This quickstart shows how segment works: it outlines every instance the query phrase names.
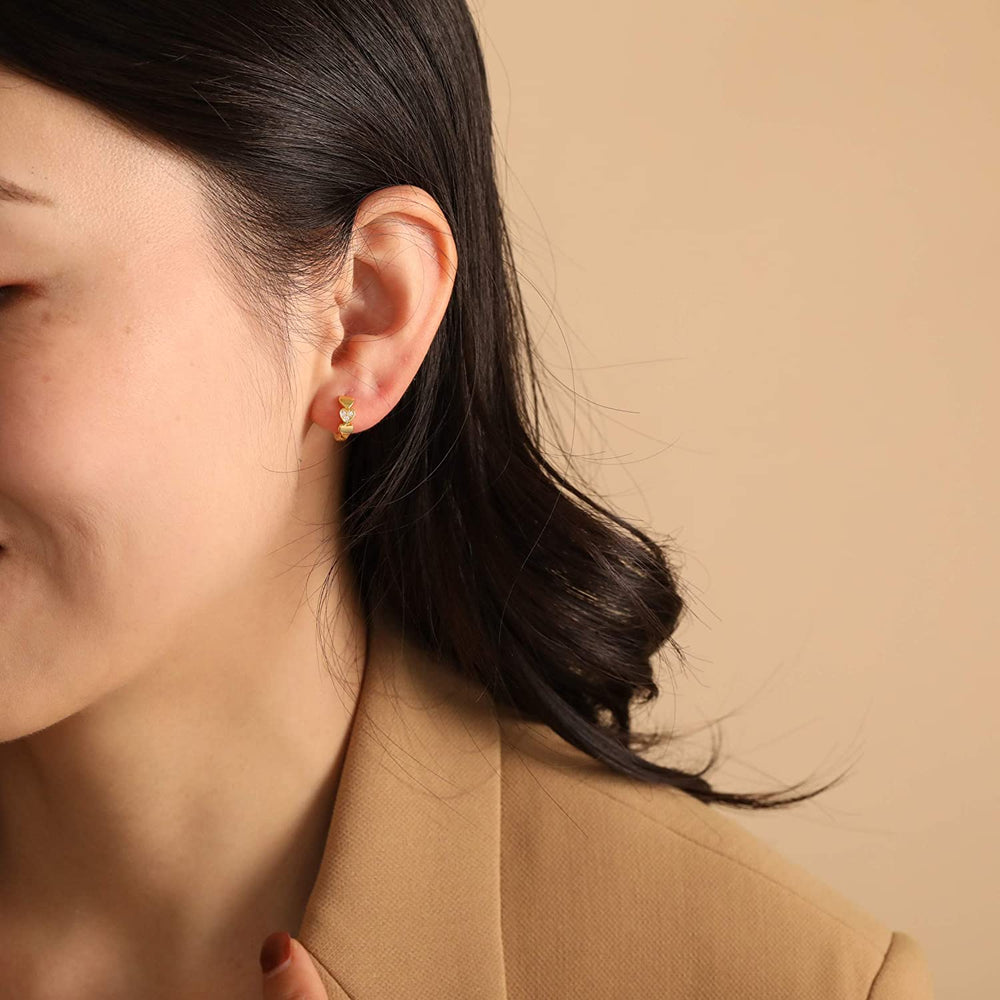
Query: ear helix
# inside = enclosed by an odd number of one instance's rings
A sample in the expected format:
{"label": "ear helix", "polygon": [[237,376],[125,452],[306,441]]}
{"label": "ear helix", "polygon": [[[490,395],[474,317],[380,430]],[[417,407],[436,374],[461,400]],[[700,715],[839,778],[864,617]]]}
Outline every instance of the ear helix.
{"label": "ear helix", "polygon": [[341,422],[338,429],[338,433],[333,438],[338,441],[345,441],[354,430],[352,422],[355,415],[353,397],[345,396],[338,396],[341,407],[339,414]]}

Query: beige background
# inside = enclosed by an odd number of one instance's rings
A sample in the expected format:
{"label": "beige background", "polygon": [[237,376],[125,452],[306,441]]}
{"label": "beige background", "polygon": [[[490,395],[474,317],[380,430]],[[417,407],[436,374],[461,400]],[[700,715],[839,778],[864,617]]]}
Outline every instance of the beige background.
{"label": "beige background", "polygon": [[[812,786],[855,762],[854,776],[816,801],[771,814],[726,812],[926,948],[940,998],[1000,996],[995,937],[1000,930],[997,620],[1000,285],[1000,6],[991,2],[639,2],[587,5],[561,0],[472,0],[488,61],[507,200],[536,337],[550,369],[549,393],[581,467],[621,511],[676,545],[691,612],[678,634],[691,663],[648,720],[692,726],[727,712],[719,787],[758,791],[810,777]],[[706,732],[690,739],[690,763],[700,765],[711,742]]]}

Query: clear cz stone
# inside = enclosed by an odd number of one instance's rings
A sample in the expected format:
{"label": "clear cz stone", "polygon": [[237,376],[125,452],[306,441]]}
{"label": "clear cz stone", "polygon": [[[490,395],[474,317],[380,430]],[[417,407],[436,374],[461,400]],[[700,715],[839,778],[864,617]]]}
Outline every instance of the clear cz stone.
{"label": "clear cz stone", "polygon": [[355,410],[343,408],[338,412],[342,422],[346,423],[350,423],[355,415]]}

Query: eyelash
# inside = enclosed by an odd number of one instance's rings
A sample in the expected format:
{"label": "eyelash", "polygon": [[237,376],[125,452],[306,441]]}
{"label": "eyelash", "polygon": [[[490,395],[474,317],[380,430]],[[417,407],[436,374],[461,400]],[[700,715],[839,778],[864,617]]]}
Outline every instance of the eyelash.
{"label": "eyelash", "polygon": [[[7,299],[15,297],[16,293],[19,289],[19,286],[0,286],[0,307],[4,304]],[[11,293],[9,296],[4,293]]]}

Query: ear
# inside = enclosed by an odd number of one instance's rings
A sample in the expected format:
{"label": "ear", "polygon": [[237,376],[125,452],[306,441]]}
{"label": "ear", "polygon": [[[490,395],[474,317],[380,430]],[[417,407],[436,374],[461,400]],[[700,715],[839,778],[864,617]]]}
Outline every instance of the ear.
{"label": "ear", "polygon": [[394,408],[418,370],[443,319],[453,289],[458,260],[454,238],[440,207],[425,190],[412,186],[396,186],[371,193],[356,212],[352,247],[337,280],[335,296],[342,336],[335,350],[318,358],[317,383],[309,413],[310,420],[337,436],[342,422],[340,396],[353,398],[353,435],[373,426]]}

